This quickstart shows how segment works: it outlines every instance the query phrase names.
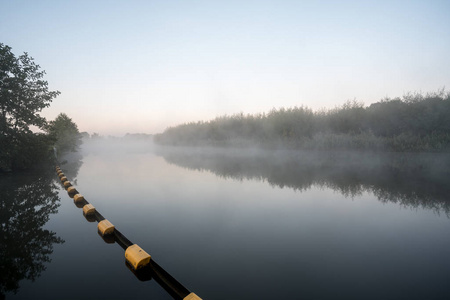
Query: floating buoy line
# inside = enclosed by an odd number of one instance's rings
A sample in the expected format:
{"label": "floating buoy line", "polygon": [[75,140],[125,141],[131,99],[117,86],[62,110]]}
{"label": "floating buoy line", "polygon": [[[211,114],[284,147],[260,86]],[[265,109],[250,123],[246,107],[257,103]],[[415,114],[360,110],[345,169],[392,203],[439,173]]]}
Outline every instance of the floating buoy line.
{"label": "floating buoy line", "polygon": [[147,281],[153,278],[156,282],[168,292],[174,299],[193,300],[202,300],[196,294],[191,292],[180,283],[154,261],[150,254],[136,244],[133,243],[122,234],[111,222],[101,215],[95,207],[84,198],[66,177],[59,166],[56,166],[56,171],[62,183],[69,195],[73,199],[76,206],[83,209],[83,214],[89,222],[98,222],[98,233],[106,243],[118,243],[125,251],[125,263],[129,270],[141,281]]}

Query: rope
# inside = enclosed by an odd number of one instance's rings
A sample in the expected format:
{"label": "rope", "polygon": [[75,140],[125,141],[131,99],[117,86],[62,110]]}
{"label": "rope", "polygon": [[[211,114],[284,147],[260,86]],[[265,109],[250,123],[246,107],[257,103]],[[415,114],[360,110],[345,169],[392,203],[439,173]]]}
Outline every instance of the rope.
{"label": "rope", "polygon": [[[140,247],[133,243],[114,226],[110,222],[106,220],[104,216],[77,191],[71,184],[65,176],[59,166],[56,166],[56,170],[59,177],[70,197],[74,198],[74,201],[77,207],[83,208],[83,213],[88,220],[89,221],[97,221],[99,224],[99,231],[106,242],[114,242],[120,245],[125,250],[126,264],[127,266],[139,280],[144,281],[150,280],[152,278],[175,299],[192,300],[202,300],[196,294],[192,293],[160,266],[144,251]],[[136,252],[132,252],[137,246],[139,254],[149,258],[138,261],[138,267],[134,266],[134,260],[126,257],[132,255]],[[106,224],[105,220],[108,224],[105,232],[101,232],[100,223]],[[137,261],[141,258],[138,256]]]}

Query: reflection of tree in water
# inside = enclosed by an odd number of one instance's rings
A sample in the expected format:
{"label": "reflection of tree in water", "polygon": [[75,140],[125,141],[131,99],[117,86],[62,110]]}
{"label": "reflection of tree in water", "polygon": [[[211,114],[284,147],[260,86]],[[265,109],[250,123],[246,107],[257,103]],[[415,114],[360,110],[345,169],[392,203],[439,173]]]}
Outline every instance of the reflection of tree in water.
{"label": "reflection of tree in water", "polygon": [[63,154],[59,159],[59,165],[62,169],[64,172],[65,176],[71,180],[75,181],[78,174],[78,172],[82,164],[83,164],[81,152],[70,152]]}
{"label": "reflection of tree in water", "polygon": [[411,207],[422,207],[444,212],[449,215],[450,209],[450,154],[429,154],[405,153],[376,154],[341,152],[326,152],[318,153],[278,151],[274,152],[236,152],[232,153],[224,151],[188,151],[160,149],[156,152],[164,157],[166,161],[189,169],[210,171],[221,177],[241,180],[246,179],[254,179],[266,181],[273,186],[286,187],[298,190],[305,190],[310,188],[314,185],[333,189],[348,197],[355,197],[367,191],[374,193],[381,202],[392,202]]}
{"label": "reflection of tree in water", "polygon": [[1,175],[0,188],[0,296],[4,297],[4,292],[17,292],[19,285],[19,281],[24,279],[33,280],[38,277],[46,268],[45,264],[51,261],[50,256],[53,251],[53,244],[65,242],[54,233],[42,228],[48,222],[50,214],[57,213],[60,202],[53,172],[47,174],[31,175]]}

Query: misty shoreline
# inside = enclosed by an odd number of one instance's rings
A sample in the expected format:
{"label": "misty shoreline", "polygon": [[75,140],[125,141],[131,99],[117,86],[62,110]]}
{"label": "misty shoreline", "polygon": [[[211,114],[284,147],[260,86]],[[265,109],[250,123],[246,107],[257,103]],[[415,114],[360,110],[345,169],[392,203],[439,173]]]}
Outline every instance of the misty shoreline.
{"label": "misty shoreline", "polygon": [[247,148],[255,147],[269,149],[275,149],[280,148],[302,150],[357,150],[383,152],[450,152],[450,93],[442,90],[437,92],[424,95],[420,94],[408,94],[400,98],[384,99],[367,107],[356,101],[349,101],[339,107],[333,109],[314,111],[304,106],[289,108],[273,109],[267,113],[252,115],[237,114],[230,116],[221,116],[209,121],[201,121],[188,123],[168,128],[162,133],[154,135],[155,143],[168,146],[194,146],[203,147],[207,146]]}

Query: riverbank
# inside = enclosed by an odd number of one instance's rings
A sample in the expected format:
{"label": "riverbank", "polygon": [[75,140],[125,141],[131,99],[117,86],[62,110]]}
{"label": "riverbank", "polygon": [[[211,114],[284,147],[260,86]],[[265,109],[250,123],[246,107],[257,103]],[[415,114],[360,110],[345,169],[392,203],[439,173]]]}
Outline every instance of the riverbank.
{"label": "riverbank", "polygon": [[278,148],[304,150],[341,150],[345,149],[356,150],[408,152],[450,152],[450,94],[443,91],[437,93],[421,94],[409,94],[400,98],[384,99],[367,107],[355,101],[350,101],[339,107],[332,109],[313,112],[310,108],[301,107],[273,109],[268,113],[252,115],[239,114],[231,116],[222,116],[212,120],[187,123],[166,129],[163,133],[154,136],[154,142],[161,145],[180,146],[201,146],[238,147],[242,148],[255,147],[270,149]]}

